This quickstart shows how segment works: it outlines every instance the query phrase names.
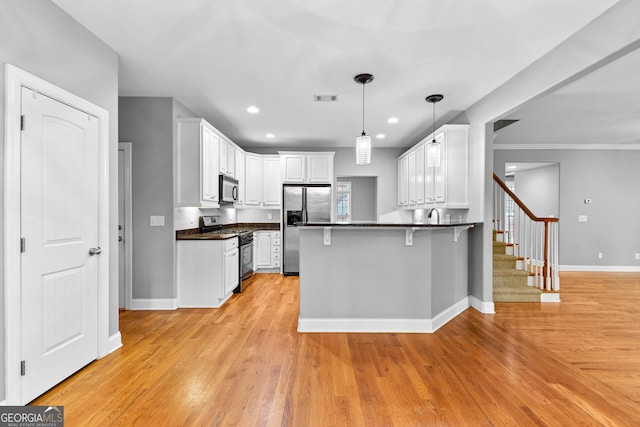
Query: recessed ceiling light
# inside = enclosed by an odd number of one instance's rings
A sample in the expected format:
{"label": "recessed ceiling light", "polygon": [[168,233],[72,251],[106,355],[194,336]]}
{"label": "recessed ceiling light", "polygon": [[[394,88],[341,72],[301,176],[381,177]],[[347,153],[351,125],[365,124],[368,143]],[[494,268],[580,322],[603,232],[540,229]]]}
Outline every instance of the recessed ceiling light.
{"label": "recessed ceiling light", "polygon": [[397,117],[392,117],[388,119],[388,123],[391,124],[395,124],[399,122],[397,121],[399,121]]}
{"label": "recessed ceiling light", "polygon": [[384,139],[386,137],[385,134],[379,133],[381,134],[377,134],[376,137],[378,139]]}
{"label": "recessed ceiling light", "polygon": [[246,111],[252,114],[256,114],[260,111],[259,110],[256,106],[249,106]]}
{"label": "recessed ceiling light", "polygon": [[271,133],[267,133],[265,136],[266,138],[271,139],[275,138],[275,135]]}

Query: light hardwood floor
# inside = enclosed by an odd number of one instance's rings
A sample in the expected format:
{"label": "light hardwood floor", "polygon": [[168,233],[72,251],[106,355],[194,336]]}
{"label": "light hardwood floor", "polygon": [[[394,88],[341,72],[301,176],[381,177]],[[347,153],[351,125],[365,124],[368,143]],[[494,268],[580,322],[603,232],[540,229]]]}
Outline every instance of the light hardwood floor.
{"label": "light hardwood floor", "polygon": [[495,315],[483,315],[470,308],[433,334],[297,334],[298,278],[263,274],[245,293],[234,296],[222,309],[184,309],[160,312],[136,311],[121,312],[119,321],[125,347],[95,362],[33,402],[38,405],[64,405],[66,426],[211,426],[420,426],[443,425],[468,426],[587,425],[640,426],[640,273],[562,273],[562,303],[497,303]]}

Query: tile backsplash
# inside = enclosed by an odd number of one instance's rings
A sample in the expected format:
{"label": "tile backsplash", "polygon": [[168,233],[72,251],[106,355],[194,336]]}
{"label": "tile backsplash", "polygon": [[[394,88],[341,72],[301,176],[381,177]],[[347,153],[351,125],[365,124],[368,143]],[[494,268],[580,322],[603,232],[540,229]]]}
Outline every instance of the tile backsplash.
{"label": "tile backsplash", "polygon": [[219,216],[222,224],[229,224],[241,222],[271,222],[278,223],[280,220],[280,210],[276,209],[240,209],[230,208],[208,209],[193,207],[176,207],[174,213],[174,222],[175,230],[183,230],[187,229],[198,228],[198,221],[200,216],[205,215],[214,215]]}

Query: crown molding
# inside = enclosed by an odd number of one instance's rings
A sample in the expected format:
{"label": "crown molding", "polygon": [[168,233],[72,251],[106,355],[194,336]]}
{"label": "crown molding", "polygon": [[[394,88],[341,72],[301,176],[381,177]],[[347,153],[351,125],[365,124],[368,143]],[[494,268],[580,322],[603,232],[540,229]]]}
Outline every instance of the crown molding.
{"label": "crown molding", "polygon": [[493,144],[493,150],[640,150],[640,144]]}

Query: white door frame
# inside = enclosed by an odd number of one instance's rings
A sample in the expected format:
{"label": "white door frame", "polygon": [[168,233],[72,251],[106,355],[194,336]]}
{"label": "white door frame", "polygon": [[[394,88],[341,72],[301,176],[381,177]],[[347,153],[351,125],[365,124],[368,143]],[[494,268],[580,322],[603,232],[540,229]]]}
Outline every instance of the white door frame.
{"label": "white door frame", "polygon": [[98,262],[98,358],[103,357],[109,353],[109,260],[110,256],[109,219],[109,112],[102,108],[46,81],[7,63],[5,67],[5,166],[4,211],[4,260],[5,272],[4,277],[5,299],[4,305],[5,317],[5,379],[6,403],[10,405],[20,405],[22,386],[20,371],[21,349],[21,316],[20,221],[21,217],[20,206],[20,166],[21,162],[20,155],[21,133],[20,123],[21,109],[21,88],[26,87],[96,117],[99,121],[99,164],[98,179],[99,193],[98,244],[103,250]]}
{"label": "white door frame", "polygon": [[119,142],[118,147],[118,151],[122,150],[124,155],[124,165],[122,165],[124,172],[124,197],[125,201],[124,220],[124,239],[125,253],[124,266],[125,270],[124,275],[124,305],[126,310],[132,310],[132,150],[132,142]]}

